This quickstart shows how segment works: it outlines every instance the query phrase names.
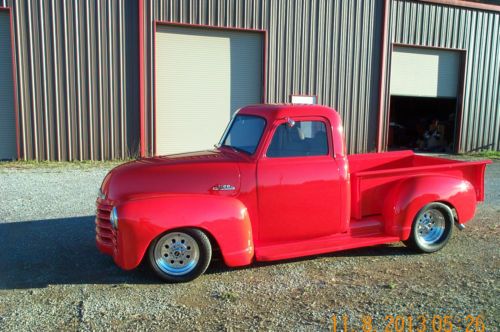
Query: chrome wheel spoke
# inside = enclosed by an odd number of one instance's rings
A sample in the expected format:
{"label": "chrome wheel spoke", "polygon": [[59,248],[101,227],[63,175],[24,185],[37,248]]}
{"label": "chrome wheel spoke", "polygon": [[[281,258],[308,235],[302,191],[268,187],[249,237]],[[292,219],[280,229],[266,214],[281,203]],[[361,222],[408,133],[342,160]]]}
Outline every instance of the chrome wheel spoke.
{"label": "chrome wheel spoke", "polygon": [[156,263],[161,270],[166,273],[175,276],[182,276],[192,271],[197,266],[200,256],[200,251],[197,242],[188,234],[181,232],[173,232],[165,235],[159,240],[155,247],[154,256]]}
{"label": "chrome wheel spoke", "polygon": [[431,209],[422,214],[422,215],[417,222],[417,237],[419,241],[425,244],[433,244],[439,241],[442,237],[445,232],[445,218],[442,212],[436,209]]}

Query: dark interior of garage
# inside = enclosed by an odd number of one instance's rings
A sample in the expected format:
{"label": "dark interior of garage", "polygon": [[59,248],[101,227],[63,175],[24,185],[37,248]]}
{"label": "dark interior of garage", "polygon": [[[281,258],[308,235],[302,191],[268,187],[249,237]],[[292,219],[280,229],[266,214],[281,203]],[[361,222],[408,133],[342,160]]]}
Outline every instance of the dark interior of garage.
{"label": "dark interior of garage", "polygon": [[433,152],[438,153],[443,152],[447,153],[454,152],[456,135],[455,136],[457,105],[455,98],[435,98],[400,96],[391,96],[390,103],[390,119],[388,143],[389,150],[397,150],[410,149],[419,152]]}

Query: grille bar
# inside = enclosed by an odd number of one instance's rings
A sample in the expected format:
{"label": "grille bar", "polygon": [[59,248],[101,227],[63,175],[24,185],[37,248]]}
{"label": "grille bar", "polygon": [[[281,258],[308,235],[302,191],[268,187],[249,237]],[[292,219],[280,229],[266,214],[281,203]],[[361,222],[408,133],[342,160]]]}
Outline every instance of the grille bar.
{"label": "grille bar", "polygon": [[116,235],[115,231],[112,226],[110,220],[110,216],[113,206],[107,202],[100,199],[98,199],[96,203],[97,207],[95,223],[96,225],[95,229],[96,231],[96,240],[102,245],[108,247],[108,252],[112,253],[113,250],[116,244]]}

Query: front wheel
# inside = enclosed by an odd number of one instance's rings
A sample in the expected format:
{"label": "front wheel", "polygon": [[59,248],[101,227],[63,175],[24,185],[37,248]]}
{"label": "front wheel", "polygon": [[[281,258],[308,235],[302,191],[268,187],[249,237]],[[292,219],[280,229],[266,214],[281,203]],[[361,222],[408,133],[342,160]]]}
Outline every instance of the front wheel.
{"label": "front wheel", "polygon": [[160,236],[153,241],[148,250],[148,260],[151,267],[156,274],[161,278],[169,282],[186,282],[194,279],[205,272],[210,262],[212,254],[212,250],[210,242],[206,234],[197,229],[181,229],[174,231],[168,232]]}
{"label": "front wheel", "polygon": [[430,253],[435,252],[443,248],[451,237],[454,219],[452,211],[446,204],[435,202],[425,205],[418,213],[413,222],[410,237],[407,241],[404,241],[404,244],[421,252]]}

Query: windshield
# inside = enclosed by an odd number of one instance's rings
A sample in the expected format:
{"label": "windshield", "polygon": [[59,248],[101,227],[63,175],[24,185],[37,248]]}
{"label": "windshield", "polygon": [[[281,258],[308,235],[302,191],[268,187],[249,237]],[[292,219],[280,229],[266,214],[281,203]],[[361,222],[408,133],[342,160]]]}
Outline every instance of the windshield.
{"label": "windshield", "polygon": [[263,133],[266,122],[263,118],[257,116],[243,115],[237,115],[232,122],[229,129],[221,142],[220,146],[226,146],[248,154],[254,154]]}

